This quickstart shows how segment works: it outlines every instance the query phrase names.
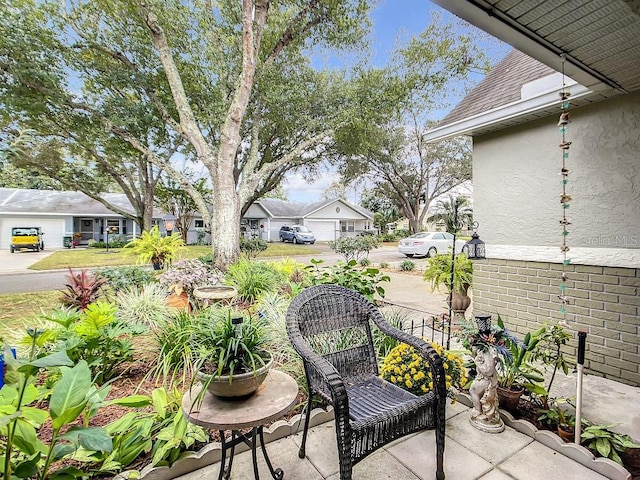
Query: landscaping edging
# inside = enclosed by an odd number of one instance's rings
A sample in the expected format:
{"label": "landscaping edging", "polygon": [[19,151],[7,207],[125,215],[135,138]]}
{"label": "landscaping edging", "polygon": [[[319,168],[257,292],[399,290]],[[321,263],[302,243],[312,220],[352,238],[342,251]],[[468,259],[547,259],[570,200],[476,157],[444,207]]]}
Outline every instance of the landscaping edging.
{"label": "landscaping edging", "polygon": [[[171,466],[156,467],[148,466],[142,469],[139,474],[135,471],[127,471],[115,476],[113,480],[126,480],[134,478],[144,480],[170,480],[221,461],[221,445],[219,441],[208,444],[197,452],[192,453],[180,459]],[[296,433],[302,429],[301,422],[304,418],[301,414],[297,414],[288,421],[280,420],[264,430],[264,441],[268,443]],[[310,427],[316,426],[334,419],[333,409],[324,410],[318,408],[311,411]],[[241,443],[235,447],[236,454],[248,450],[248,445]]]}
{"label": "landscaping edging", "polygon": [[[501,417],[505,424],[513,429],[530,437],[557,452],[606,477],[611,480],[632,480],[632,476],[624,467],[613,461],[607,458],[597,457],[587,448],[573,443],[566,443],[554,432],[547,430],[540,430],[527,420],[515,419],[512,414],[500,408]],[[471,408],[472,404],[470,397],[465,394],[458,394],[458,401]]]}

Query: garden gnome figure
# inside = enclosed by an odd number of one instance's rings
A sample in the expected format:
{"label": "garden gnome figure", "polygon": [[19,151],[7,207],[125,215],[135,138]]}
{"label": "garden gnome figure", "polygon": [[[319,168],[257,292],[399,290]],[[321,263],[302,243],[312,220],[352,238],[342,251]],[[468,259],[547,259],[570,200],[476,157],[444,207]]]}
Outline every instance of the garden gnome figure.
{"label": "garden gnome figure", "polygon": [[[504,424],[500,417],[498,405],[497,386],[498,382],[496,368],[498,358],[496,349],[492,347],[482,349],[472,345],[472,353],[476,367],[477,374],[469,390],[473,405],[470,415],[470,422],[475,428],[488,433],[499,433],[505,430]],[[481,333],[488,331],[490,323],[490,316],[488,322],[484,316],[477,318]]]}

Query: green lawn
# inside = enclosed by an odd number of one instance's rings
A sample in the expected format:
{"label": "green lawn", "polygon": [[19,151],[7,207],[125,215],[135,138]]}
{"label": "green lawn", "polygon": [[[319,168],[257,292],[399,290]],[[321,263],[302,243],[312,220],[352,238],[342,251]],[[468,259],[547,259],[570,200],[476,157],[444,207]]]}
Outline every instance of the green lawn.
{"label": "green lawn", "polygon": [[[111,266],[136,264],[136,256],[127,253],[121,249],[110,249],[108,253],[103,249],[87,248],[89,249],[67,249],[58,251],[34,264],[29,268],[33,270],[47,270],[68,268]],[[268,249],[261,253],[259,257],[283,257],[301,255],[312,255],[322,251],[312,246],[293,245],[278,243],[268,244]],[[190,246],[181,252],[178,258],[194,258],[211,253],[211,246]]]}
{"label": "green lawn", "polygon": [[0,295],[0,338],[10,335],[12,337],[19,335],[24,331],[25,326],[33,325],[33,318],[41,313],[44,307],[49,313],[53,305],[58,304],[58,300],[61,295],[61,291],[44,291],[42,292],[22,293],[4,294]]}

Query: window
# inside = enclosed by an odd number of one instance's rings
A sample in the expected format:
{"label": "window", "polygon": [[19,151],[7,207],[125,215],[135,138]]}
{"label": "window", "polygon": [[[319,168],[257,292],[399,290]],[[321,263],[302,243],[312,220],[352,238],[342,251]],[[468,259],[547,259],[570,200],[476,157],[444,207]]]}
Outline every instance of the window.
{"label": "window", "polygon": [[433,239],[437,240],[441,240],[446,238],[445,237],[442,233],[438,233],[433,236]]}
{"label": "window", "polygon": [[118,219],[109,219],[108,218],[107,223],[108,232],[112,234],[119,234],[121,233],[121,229],[120,220]]}
{"label": "window", "polygon": [[204,228],[204,220],[200,219],[196,219],[195,221],[194,219],[194,227],[197,228]]}

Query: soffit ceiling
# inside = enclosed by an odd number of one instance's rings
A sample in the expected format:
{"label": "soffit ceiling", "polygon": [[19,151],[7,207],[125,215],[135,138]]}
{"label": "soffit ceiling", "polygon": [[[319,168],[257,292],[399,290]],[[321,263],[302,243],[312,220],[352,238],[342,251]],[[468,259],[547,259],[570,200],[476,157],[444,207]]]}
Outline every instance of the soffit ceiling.
{"label": "soffit ceiling", "polygon": [[431,0],[435,3],[545,64],[557,71],[562,71],[561,54],[565,55],[565,73],[579,83],[596,91],[624,93],[640,90],[640,0]]}

